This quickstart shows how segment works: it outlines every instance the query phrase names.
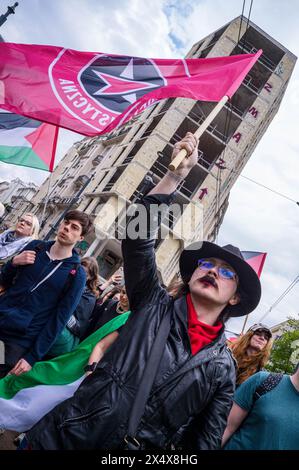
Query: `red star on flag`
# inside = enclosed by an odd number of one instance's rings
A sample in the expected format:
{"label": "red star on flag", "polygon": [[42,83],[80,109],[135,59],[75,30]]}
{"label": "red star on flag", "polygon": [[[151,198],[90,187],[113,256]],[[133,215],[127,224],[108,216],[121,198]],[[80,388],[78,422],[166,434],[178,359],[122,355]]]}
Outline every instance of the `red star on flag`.
{"label": "red star on flag", "polygon": [[[106,83],[106,86],[105,86],[93,94],[96,95],[115,95],[119,94],[121,95],[125,95],[124,98],[133,103],[137,98],[134,92],[142,90],[151,88],[155,88],[155,85],[151,84],[141,81],[137,81],[118,77],[104,73],[99,72],[94,69],[94,73]],[[131,93],[127,95],[126,93]]]}

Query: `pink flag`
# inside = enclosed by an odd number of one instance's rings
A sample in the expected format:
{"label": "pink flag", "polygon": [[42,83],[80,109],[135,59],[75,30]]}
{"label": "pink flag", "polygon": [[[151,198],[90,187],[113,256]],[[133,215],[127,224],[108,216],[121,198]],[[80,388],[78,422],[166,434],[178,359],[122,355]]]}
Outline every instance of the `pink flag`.
{"label": "pink flag", "polygon": [[258,276],[259,277],[260,277],[262,272],[265,261],[267,254],[268,253],[262,252],[258,252],[242,251],[242,254],[247,263],[254,269]]}
{"label": "pink flag", "polygon": [[231,97],[240,85],[243,79],[262,53],[261,49],[257,53],[225,57],[198,59],[152,59],[114,55],[96,52],[83,52],[52,46],[0,43],[0,105],[3,109],[66,128],[79,133],[91,136],[105,133],[130,119],[161,99],[173,97],[182,97],[207,101],[219,101],[225,95]]}

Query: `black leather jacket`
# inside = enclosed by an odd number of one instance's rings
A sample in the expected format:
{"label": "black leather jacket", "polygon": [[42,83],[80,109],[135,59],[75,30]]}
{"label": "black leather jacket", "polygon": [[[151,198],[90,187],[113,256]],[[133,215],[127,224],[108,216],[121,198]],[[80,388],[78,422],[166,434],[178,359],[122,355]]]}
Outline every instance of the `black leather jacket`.
{"label": "black leather jacket", "polygon": [[96,298],[92,291],[87,287],[86,287],[83,293],[79,303],[74,313],[68,323],[67,327],[74,335],[78,337],[82,340],[84,337],[87,329],[89,325],[89,321],[95,306],[96,302]]}
{"label": "black leather jacket", "polygon": [[[132,313],[117,340],[105,355],[93,374],[86,378],[73,397],[60,404],[26,434],[33,449],[115,449],[123,447],[123,439],[126,433],[129,415],[148,356],[161,320],[170,308],[172,317],[170,332],[149,399],[146,406],[137,434],[143,448],[188,448],[192,446],[195,450],[220,448],[222,435],[231,406],[235,385],[235,367],[230,353],[225,343],[223,330],[214,342],[205,347],[193,356],[191,350],[187,327],[187,306],[185,296],[174,301],[160,285],[156,270],[153,239],[133,240],[126,239],[123,243],[124,267],[126,286]],[[169,201],[168,196],[146,196],[144,204],[160,201]]]}

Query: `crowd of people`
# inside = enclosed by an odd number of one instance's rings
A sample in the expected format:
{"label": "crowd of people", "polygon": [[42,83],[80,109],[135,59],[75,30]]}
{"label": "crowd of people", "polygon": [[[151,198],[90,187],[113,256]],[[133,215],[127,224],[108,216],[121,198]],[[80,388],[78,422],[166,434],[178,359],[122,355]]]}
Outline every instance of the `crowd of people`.
{"label": "crowd of people", "polygon": [[[78,257],[75,247],[93,228],[90,216],[78,210],[70,210],[61,222],[54,241],[38,240],[39,222],[33,214],[24,214],[14,229],[5,231],[0,237],[1,276],[0,317],[0,339],[5,347],[5,361],[0,366],[0,378],[5,381],[10,376],[18,377],[52,358],[74,352],[68,356],[71,362],[82,344],[96,332],[107,331],[93,347],[88,360],[83,366],[85,377],[74,394],[54,407],[26,432],[21,448],[50,450],[57,449],[128,449],[211,450],[223,448],[227,450],[256,449],[299,449],[299,370],[291,376],[267,373],[264,369],[270,355],[272,344],[271,331],[266,325],[256,324],[234,342],[228,341],[225,334],[225,324],[229,318],[248,315],[257,307],[261,296],[261,285],[257,274],[243,258],[239,249],[231,244],[223,247],[207,241],[194,242],[182,251],[179,261],[181,281],[167,288],[161,285],[156,267],[154,234],[149,230],[145,237],[131,239],[128,235],[122,242],[123,267],[104,283],[100,284],[98,263],[94,257]],[[181,149],[187,150],[187,157],[176,171],[168,173],[139,203],[147,211],[148,217],[160,218],[159,205],[172,203],[177,186],[197,163],[198,142],[194,134],[189,133],[174,146],[173,159]],[[104,331],[108,323],[114,326]],[[122,321],[113,323],[119,317]]]}

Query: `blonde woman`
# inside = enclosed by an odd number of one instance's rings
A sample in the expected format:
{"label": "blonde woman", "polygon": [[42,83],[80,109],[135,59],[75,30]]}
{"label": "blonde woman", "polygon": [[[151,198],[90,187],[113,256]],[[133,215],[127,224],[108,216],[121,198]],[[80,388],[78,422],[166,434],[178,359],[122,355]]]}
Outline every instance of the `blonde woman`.
{"label": "blonde woman", "polygon": [[260,324],[255,324],[243,335],[234,342],[228,345],[230,348],[236,360],[238,368],[236,381],[237,387],[251,376],[262,369],[267,363],[269,359],[272,347],[272,339],[271,341],[272,334],[270,330],[267,326]]}
{"label": "blonde woman", "polygon": [[38,239],[39,227],[39,222],[37,218],[34,214],[30,213],[25,213],[19,218],[14,230],[9,229],[3,232],[0,236],[0,261],[10,258],[21,251],[31,240]]}

